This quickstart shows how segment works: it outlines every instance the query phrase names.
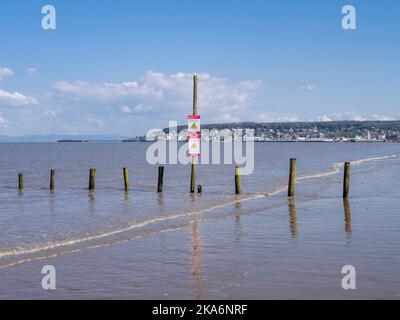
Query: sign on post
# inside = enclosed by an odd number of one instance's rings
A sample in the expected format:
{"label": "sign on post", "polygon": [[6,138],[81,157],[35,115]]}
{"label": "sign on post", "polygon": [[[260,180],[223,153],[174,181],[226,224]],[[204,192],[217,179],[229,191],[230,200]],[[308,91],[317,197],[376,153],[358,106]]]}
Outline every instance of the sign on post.
{"label": "sign on post", "polygon": [[200,156],[200,139],[194,140],[196,139],[190,139],[189,142],[189,156],[193,157]]}
{"label": "sign on post", "polygon": [[201,117],[198,115],[189,115],[188,118],[188,125],[189,147],[189,156],[193,157],[200,156],[200,144],[201,138],[200,125],[200,121]]}
{"label": "sign on post", "polygon": [[189,115],[188,118],[188,132],[200,132],[200,121],[201,117],[198,115]]}

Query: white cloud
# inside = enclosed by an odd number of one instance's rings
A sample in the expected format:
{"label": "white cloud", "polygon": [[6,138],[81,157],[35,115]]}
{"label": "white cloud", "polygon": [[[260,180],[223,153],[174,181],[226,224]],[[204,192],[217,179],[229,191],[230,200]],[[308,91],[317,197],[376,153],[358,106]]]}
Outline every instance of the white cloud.
{"label": "white cloud", "polygon": [[12,106],[18,106],[33,105],[37,105],[38,103],[35,97],[27,96],[21,93],[17,92],[12,93],[7,91],[3,90],[0,89],[0,105],[5,104],[3,105]]}
{"label": "white cloud", "polygon": [[33,67],[29,67],[31,68],[27,68],[25,71],[28,76],[34,76],[38,74],[38,69]]}
{"label": "white cloud", "polygon": [[294,115],[287,115],[289,116],[283,115],[275,115],[263,113],[259,115],[257,121],[262,122],[297,122],[301,120],[296,116]]}
{"label": "white cloud", "polygon": [[44,114],[52,117],[56,117],[58,114],[59,113],[53,110],[47,110],[43,113],[46,113]]}
{"label": "white cloud", "polygon": [[330,115],[325,115],[319,116],[311,120],[320,121],[341,121],[345,120],[358,121],[375,120],[380,121],[384,121],[395,120],[395,118],[390,116],[382,115],[378,114],[374,114],[367,116],[365,116],[357,112],[353,111],[348,111],[350,112],[337,113],[333,113]]}
{"label": "white cloud", "polygon": [[395,118],[390,116],[380,115],[375,114],[366,116],[354,111],[350,111],[346,112],[340,113],[335,113],[317,116],[311,118],[307,117],[299,117],[296,115],[286,115],[276,114],[262,113],[258,116],[257,121],[262,122],[290,122],[313,121],[322,122],[339,121],[343,121],[350,120],[355,121],[378,120],[382,121],[395,120]]}
{"label": "white cloud", "polygon": [[278,116],[273,119],[273,122],[296,122],[300,121],[298,117],[296,116]]}
{"label": "white cloud", "polygon": [[302,86],[300,86],[299,89],[305,91],[313,91],[317,90],[317,86],[310,84]]}
{"label": "white cloud", "polygon": [[[58,93],[70,96],[74,98],[100,100],[110,101],[108,100],[128,99],[133,100],[139,105],[165,106],[184,107],[190,106],[192,100],[193,78],[192,74],[179,72],[174,74],[168,75],[161,73],[152,71],[148,71],[145,75],[136,81],[113,83],[91,83],[83,81],[68,82],[64,81],[59,81],[54,83],[54,87]],[[233,83],[224,78],[213,77],[206,73],[203,73],[199,75],[199,93],[198,102],[200,107],[216,107],[232,109],[246,106],[247,104],[263,83],[259,80],[250,80]],[[129,111],[125,107],[124,111]]]}
{"label": "white cloud", "polygon": [[100,119],[90,118],[88,121],[89,124],[92,125],[99,127],[103,127],[105,126],[105,122],[104,121]]}
{"label": "white cloud", "polygon": [[8,125],[6,119],[4,117],[0,116],[0,127],[8,127]]}
{"label": "white cloud", "polygon": [[113,100],[126,97],[128,98],[151,99],[162,99],[162,92],[154,90],[155,88],[142,85],[137,82],[108,83],[94,84],[83,81],[70,82],[61,81],[54,83],[54,88],[60,92],[75,97],[98,100]]}
{"label": "white cloud", "polygon": [[381,121],[388,121],[395,120],[395,118],[390,116],[381,115],[377,114],[373,114],[372,117],[374,120]]}
{"label": "white cloud", "polygon": [[150,106],[146,106],[143,104],[139,104],[133,107],[130,107],[126,105],[121,105],[119,108],[122,113],[138,113],[148,111],[154,109]]}
{"label": "white cloud", "polygon": [[270,118],[267,114],[263,113],[259,115],[257,121],[263,122],[267,122],[271,119]]}
{"label": "white cloud", "polygon": [[235,117],[230,114],[231,113],[225,112],[227,113],[222,113],[222,114],[218,116],[216,120],[222,122],[226,123],[233,122],[239,122],[240,120],[240,118],[239,117]]}
{"label": "white cloud", "polygon": [[14,75],[14,71],[9,68],[4,67],[0,67],[0,80],[3,77],[10,77]]}
{"label": "white cloud", "polygon": [[[179,121],[191,112],[193,93],[193,74],[180,72],[172,74],[166,74],[152,71],[148,71],[145,75],[135,80],[126,82],[104,83],[94,83],[83,81],[58,81],[53,84],[54,92],[50,99],[55,99],[64,104],[69,103],[69,107],[74,106],[79,107],[85,104],[85,110],[88,114],[98,114],[102,116],[110,112],[110,103],[118,106],[118,112],[125,114],[134,114],[143,118],[142,123],[146,123],[150,126],[158,126],[172,119]],[[215,77],[202,72],[199,76],[198,89],[198,101],[199,113],[209,122],[215,122],[219,121],[230,122],[253,119],[255,112],[253,102],[254,97],[261,89],[263,82],[258,80],[232,81],[225,78]],[[151,118],[146,117],[149,111],[153,112]]]}
{"label": "white cloud", "polygon": [[316,120],[316,121],[323,122],[327,122],[332,121],[331,117],[330,117],[326,115],[321,115],[323,116],[318,116]]}
{"label": "white cloud", "polygon": [[125,105],[124,106],[120,106],[119,108],[122,113],[132,113],[133,111],[131,108]]}
{"label": "white cloud", "polygon": [[358,121],[362,121],[366,120],[362,115],[357,112],[353,111],[349,111],[351,112],[335,113],[333,113],[332,116],[333,119],[338,120],[347,120]]}

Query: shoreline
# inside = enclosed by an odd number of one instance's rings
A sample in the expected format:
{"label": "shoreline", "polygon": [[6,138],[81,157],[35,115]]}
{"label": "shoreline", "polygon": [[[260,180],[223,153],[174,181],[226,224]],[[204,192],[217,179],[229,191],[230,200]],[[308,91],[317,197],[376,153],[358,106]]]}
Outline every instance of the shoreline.
{"label": "shoreline", "polygon": [[[259,143],[391,143],[395,144],[400,143],[399,141],[301,141],[281,140],[268,140],[264,141],[254,141],[252,142]],[[152,143],[157,141],[121,141],[124,143]],[[185,143],[189,141],[176,141],[166,140],[162,140],[160,141],[172,142],[176,142]],[[208,141],[202,140],[202,142],[207,142],[211,143],[213,141]],[[90,142],[96,142],[94,141],[87,141]],[[221,142],[225,142],[223,141],[218,141]],[[243,141],[241,142],[245,142],[247,141]]]}

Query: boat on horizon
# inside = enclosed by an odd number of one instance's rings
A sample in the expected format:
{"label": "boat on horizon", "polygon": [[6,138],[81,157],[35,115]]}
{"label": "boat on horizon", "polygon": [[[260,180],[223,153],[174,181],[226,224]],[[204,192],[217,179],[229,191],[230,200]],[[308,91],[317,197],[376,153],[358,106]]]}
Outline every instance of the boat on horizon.
{"label": "boat on horizon", "polygon": [[62,139],[57,141],[58,142],[83,142],[81,143],[85,142],[88,142],[88,140],[82,139]]}

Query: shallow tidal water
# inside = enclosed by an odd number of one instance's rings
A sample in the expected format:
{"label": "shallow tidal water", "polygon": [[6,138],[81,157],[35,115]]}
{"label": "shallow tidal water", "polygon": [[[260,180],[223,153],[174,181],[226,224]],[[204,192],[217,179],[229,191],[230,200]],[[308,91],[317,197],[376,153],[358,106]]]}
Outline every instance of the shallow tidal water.
{"label": "shallow tidal water", "polygon": [[[0,299],[84,299],[105,298],[118,299],[373,299],[400,299],[400,260],[399,256],[400,200],[398,194],[400,175],[400,144],[370,143],[255,143],[255,169],[252,175],[242,177],[242,196],[234,196],[234,165],[198,165],[197,183],[203,186],[203,194],[189,194],[190,166],[166,165],[163,194],[156,194],[157,166],[148,165],[145,158],[147,143],[2,143],[0,150]],[[298,178],[295,199],[289,200],[285,195],[290,157],[296,157]],[[57,289],[48,291],[41,289],[43,265],[53,265],[57,272]],[[341,269],[344,265],[353,265],[357,272],[357,290],[343,290]],[[351,198],[344,202],[342,198],[342,165],[343,161],[351,161]],[[87,185],[89,168],[97,168],[96,192],[88,192]],[[124,193],[122,167],[129,167],[130,192]],[[56,168],[56,191],[48,190],[49,171]],[[17,190],[17,175],[24,170],[24,191]]]}

